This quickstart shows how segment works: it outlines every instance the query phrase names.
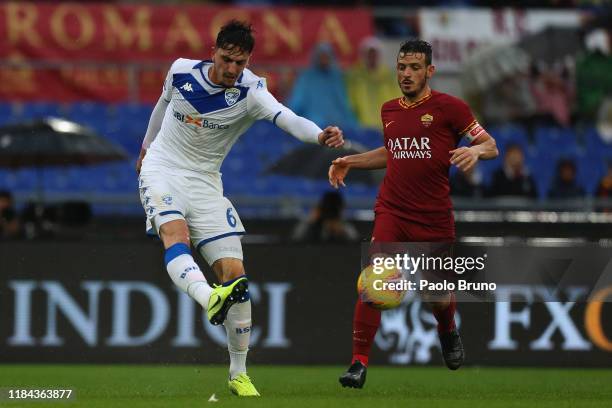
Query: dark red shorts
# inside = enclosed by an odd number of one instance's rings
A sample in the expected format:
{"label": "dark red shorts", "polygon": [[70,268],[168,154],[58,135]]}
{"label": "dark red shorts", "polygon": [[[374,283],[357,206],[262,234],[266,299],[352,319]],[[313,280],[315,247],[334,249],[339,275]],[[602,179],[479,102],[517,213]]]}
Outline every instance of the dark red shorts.
{"label": "dark red shorts", "polygon": [[[436,257],[445,258],[452,255],[455,236],[454,221],[451,213],[448,223],[433,223],[429,225],[399,217],[393,214],[377,212],[375,218],[372,242],[369,246],[368,251],[369,257],[383,253],[387,255],[404,254],[409,253],[413,256]],[[451,279],[456,279],[457,275],[444,270],[432,270],[422,271],[422,277],[435,282]],[[435,301],[437,296],[447,297],[447,291],[435,292],[427,291],[430,301]]]}
{"label": "dark red shorts", "polygon": [[386,212],[382,213],[378,212],[375,217],[374,227],[371,240],[381,242],[453,242],[455,239],[455,233],[454,222],[451,218],[448,224],[443,226],[433,225],[429,225],[405,219]]}

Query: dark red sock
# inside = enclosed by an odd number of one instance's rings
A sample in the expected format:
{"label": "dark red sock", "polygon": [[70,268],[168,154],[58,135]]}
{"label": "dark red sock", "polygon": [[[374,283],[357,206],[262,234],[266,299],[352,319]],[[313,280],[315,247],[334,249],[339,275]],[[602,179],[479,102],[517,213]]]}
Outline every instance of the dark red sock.
{"label": "dark red sock", "polygon": [[353,353],[352,362],[358,360],[367,367],[369,355],[377,330],[380,325],[381,315],[381,311],[372,307],[358,299],[355,308],[353,322]]}
{"label": "dark red sock", "polygon": [[456,328],[455,323],[454,316],[456,308],[456,301],[454,293],[451,292],[450,303],[446,308],[442,310],[438,310],[434,309],[433,313],[438,323],[437,329],[439,334],[450,332]]}

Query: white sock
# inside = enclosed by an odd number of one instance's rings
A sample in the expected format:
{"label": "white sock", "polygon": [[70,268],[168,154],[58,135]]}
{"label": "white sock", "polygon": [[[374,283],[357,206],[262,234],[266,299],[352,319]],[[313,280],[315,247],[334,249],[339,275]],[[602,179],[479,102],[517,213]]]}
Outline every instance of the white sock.
{"label": "white sock", "polygon": [[224,325],[226,329],[228,345],[228,349],[230,358],[230,380],[242,373],[246,373],[246,362],[250,338],[251,328],[251,303],[249,299],[247,302],[234,304],[228,311]]}
{"label": "white sock", "polygon": [[166,266],[168,273],[175,284],[183,291],[196,301],[206,310],[207,308],[209,299],[213,289],[211,288],[199,267],[195,262],[190,254],[182,254],[169,261]]}

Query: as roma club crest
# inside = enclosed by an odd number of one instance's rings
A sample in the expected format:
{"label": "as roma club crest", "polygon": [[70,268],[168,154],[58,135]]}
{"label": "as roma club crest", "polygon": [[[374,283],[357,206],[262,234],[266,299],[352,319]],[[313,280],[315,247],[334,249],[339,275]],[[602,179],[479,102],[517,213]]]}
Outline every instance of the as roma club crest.
{"label": "as roma club crest", "polygon": [[434,119],[434,118],[432,115],[428,114],[423,114],[420,119],[423,126],[428,127],[431,125]]}
{"label": "as roma club crest", "polygon": [[235,88],[230,88],[225,90],[225,99],[228,106],[231,106],[235,104],[238,100],[240,96],[241,91],[239,89]]}

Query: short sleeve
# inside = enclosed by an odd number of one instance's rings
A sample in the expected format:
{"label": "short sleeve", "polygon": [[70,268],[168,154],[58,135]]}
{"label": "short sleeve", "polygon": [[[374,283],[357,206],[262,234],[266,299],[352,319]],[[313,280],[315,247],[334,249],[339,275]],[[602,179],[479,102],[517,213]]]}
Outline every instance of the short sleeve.
{"label": "short sleeve", "polygon": [[163,86],[162,97],[166,102],[170,102],[172,97],[173,88],[173,84],[174,74],[176,70],[178,65],[185,59],[180,58],[175,60],[171,66],[168,72],[164,81]]}
{"label": "short sleeve", "polygon": [[485,131],[475,118],[469,106],[463,101],[457,98],[453,98],[451,105],[447,110],[450,126],[458,141],[462,138],[464,138],[471,143]]}
{"label": "short sleeve", "polygon": [[277,101],[275,97],[268,91],[265,79],[261,77],[256,84],[250,87],[247,96],[247,110],[250,116],[257,120],[265,119],[266,120],[273,121],[279,113],[288,109],[283,105]]}

